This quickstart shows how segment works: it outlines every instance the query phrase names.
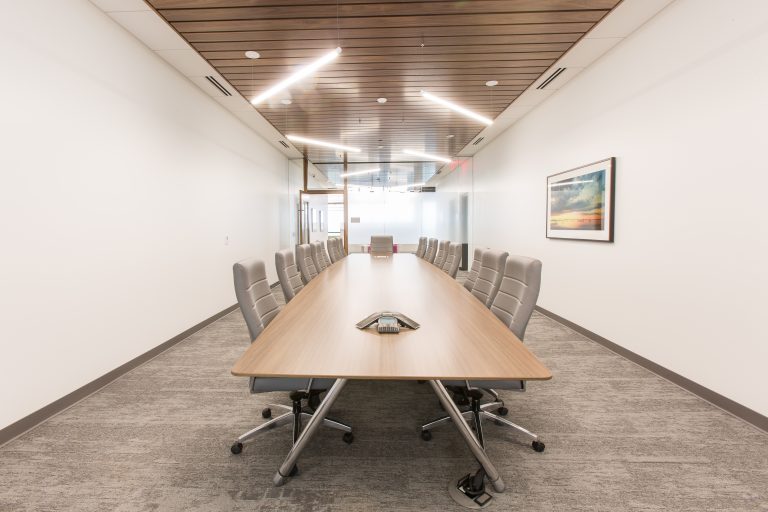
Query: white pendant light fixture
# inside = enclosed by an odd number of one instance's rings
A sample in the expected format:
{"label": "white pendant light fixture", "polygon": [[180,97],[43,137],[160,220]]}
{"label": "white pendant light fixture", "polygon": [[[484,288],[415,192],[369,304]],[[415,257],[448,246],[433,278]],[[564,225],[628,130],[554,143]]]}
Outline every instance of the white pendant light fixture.
{"label": "white pendant light fixture", "polygon": [[257,105],[272,96],[313,73],[323,66],[332,61],[341,53],[342,49],[338,46],[337,48],[321,57],[308,65],[303,67],[287,78],[263,92],[250,101],[253,105]]}
{"label": "white pendant light fixture", "polygon": [[375,173],[380,171],[379,167],[374,169],[370,169],[361,171],[357,171],[345,173],[340,174],[339,176],[343,178],[345,177],[362,175],[367,174]]}
{"label": "white pendant light fixture", "polygon": [[404,149],[403,152],[405,154],[422,158],[428,160],[441,161],[439,162],[449,163],[452,161],[450,158],[419,152],[412,150],[408,149]]}
{"label": "white pendant light fixture", "polygon": [[439,104],[465,116],[487,125],[489,126],[493,124],[492,120],[446,100],[438,97],[424,90],[421,90],[421,96],[429,100]]}
{"label": "white pendant light fixture", "polygon": [[357,148],[333,143],[329,142],[321,141],[290,134],[290,135],[285,136],[293,142],[305,143],[304,144],[324,147],[341,150],[343,151],[357,153],[361,151],[361,149]]}

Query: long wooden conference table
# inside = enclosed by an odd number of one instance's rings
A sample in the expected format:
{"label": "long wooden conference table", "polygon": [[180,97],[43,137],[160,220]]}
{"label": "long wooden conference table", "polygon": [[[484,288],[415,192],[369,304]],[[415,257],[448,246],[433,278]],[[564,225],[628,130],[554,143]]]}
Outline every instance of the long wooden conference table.
{"label": "long wooden conference table", "polygon": [[[284,484],[302,451],[325,417],[349,379],[406,380],[428,381],[496,491],[504,492],[504,481],[440,380],[548,380],[552,375],[504,324],[458,282],[433,265],[411,254],[396,254],[382,257],[365,254],[350,254],[319,274],[291,301],[250,346],[232,368],[232,375],[248,377],[307,377],[337,379],[298,438],[274,478],[275,486]],[[357,329],[355,324],[374,312],[389,311],[402,313],[421,324],[418,330],[401,329],[400,334],[380,334],[374,329]]]}

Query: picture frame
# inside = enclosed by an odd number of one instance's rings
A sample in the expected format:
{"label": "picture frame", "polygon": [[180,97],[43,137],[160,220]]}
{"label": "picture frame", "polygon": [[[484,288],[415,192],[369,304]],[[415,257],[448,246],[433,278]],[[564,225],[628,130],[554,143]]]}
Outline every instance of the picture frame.
{"label": "picture frame", "polygon": [[550,239],[559,239],[610,242],[614,242],[615,182],[615,156],[568,170],[547,177],[546,222],[546,237]]}

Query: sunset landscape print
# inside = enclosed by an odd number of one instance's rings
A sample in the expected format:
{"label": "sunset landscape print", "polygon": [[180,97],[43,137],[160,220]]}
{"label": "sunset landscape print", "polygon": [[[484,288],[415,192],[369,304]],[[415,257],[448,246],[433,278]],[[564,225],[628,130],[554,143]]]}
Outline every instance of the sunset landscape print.
{"label": "sunset landscape print", "polygon": [[606,185],[605,181],[606,171],[601,170],[554,182],[549,184],[550,224],[550,230],[603,230],[605,221],[604,209]]}

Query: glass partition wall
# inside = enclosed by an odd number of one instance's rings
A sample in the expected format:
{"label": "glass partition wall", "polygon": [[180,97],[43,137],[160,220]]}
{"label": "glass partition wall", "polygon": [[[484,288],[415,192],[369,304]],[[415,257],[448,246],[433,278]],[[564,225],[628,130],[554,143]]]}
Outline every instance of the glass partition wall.
{"label": "glass partition wall", "polygon": [[[369,169],[374,164],[349,163],[350,179],[345,179],[341,164],[309,164],[304,169],[304,190],[299,190],[295,200],[297,207],[298,244],[336,237],[346,241],[348,252],[367,252],[372,235],[392,235],[397,252],[415,252],[420,237],[424,236],[463,244],[462,269],[468,259],[471,239],[470,227],[473,203],[472,158],[458,158],[440,171],[436,165],[427,177],[423,166],[415,167],[406,174],[401,163],[398,175],[392,166],[379,164],[381,171],[355,177],[357,169]],[[302,171],[296,164],[295,181],[300,183]],[[408,187],[420,180],[429,181],[425,186]]]}

